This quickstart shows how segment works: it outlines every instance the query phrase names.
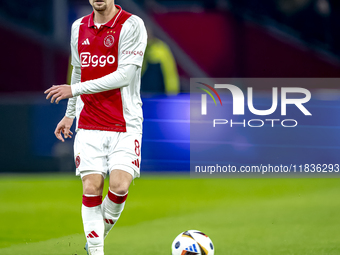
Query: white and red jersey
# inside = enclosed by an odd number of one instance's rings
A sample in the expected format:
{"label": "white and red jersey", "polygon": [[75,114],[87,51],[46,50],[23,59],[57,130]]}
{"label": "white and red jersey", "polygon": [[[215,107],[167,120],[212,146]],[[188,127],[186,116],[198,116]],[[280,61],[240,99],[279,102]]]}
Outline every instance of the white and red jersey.
{"label": "white and red jersey", "polygon": [[[140,18],[125,11],[121,7],[116,5],[118,12],[110,21],[102,25],[98,28],[94,23],[93,17],[94,13],[79,19],[72,24],[71,39],[72,65],[75,69],[80,70],[80,81],[74,81],[72,85],[72,92],[74,96],[81,95],[76,98],[76,107],[69,102],[68,108],[72,107],[76,108],[75,114],[77,118],[77,128],[84,129],[113,131],[118,132],[142,132],[142,125],[143,117],[142,113],[140,93],[141,68],[147,40],[146,30],[143,22]],[[118,69],[128,65],[136,65],[136,71],[132,73],[127,86],[120,87],[112,79],[112,89],[101,89],[100,85],[97,81],[104,77],[108,77]],[[86,86],[92,89],[99,93],[84,92],[81,88]]]}

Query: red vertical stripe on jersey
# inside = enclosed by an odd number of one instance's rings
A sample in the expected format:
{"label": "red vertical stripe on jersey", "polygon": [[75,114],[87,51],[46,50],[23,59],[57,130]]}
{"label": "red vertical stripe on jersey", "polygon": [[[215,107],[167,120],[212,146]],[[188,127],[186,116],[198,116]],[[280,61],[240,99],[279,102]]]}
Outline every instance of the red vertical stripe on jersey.
{"label": "red vertical stripe on jersey", "polygon": [[117,204],[123,204],[121,203],[125,202],[126,199],[128,194],[126,194],[122,196],[117,196],[117,195],[113,193],[109,190],[108,192],[108,196],[111,201]]}
{"label": "red vertical stripe on jersey", "polygon": [[[119,11],[116,16],[107,23],[98,29],[93,22],[93,13],[83,18],[79,28],[78,47],[78,51],[81,64],[81,80],[82,82],[103,77],[117,70],[118,66],[118,48],[121,29],[123,24],[132,15],[123,10],[118,6]],[[122,132],[126,132],[126,123],[124,118],[122,97],[120,88],[95,94],[85,94],[80,96],[85,105],[80,114],[78,125],[82,129],[104,130]],[[90,44],[82,44],[88,40]]]}

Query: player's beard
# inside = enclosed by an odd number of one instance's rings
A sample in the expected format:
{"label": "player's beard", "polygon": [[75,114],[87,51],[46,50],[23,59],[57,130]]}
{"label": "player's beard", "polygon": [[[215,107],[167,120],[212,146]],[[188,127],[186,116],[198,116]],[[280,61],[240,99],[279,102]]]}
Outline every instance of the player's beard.
{"label": "player's beard", "polygon": [[[99,11],[105,11],[107,8],[107,4],[105,0],[99,1],[101,0],[94,0],[93,2],[93,6],[94,10]],[[96,3],[99,2],[99,5]]]}

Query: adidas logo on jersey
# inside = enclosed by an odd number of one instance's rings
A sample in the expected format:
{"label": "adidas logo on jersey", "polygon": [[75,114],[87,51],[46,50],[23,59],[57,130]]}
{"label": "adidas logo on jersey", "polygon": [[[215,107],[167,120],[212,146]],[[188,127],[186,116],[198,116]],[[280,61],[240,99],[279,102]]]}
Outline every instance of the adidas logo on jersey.
{"label": "adidas logo on jersey", "polygon": [[89,39],[88,38],[81,44],[84,45],[90,45]]}

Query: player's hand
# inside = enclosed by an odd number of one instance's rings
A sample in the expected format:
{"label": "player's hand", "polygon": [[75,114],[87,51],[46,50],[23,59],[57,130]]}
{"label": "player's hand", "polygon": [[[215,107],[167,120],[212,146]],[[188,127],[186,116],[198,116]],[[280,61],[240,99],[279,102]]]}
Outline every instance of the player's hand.
{"label": "player's hand", "polygon": [[44,94],[48,94],[46,98],[47,99],[49,99],[51,96],[51,103],[55,102],[54,101],[58,104],[60,100],[69,98],[73,97],[71,87],[71,86],[66,84],[64,85],[54,85],[50,88],[45,91]]}
{"label": "player's hand", "polygon": [[[56,128],[54,133],[57,138],[61,141],[64,142],[64,138],[72,138],[73,133],[70,129],[73,123],[73,118],[69,118],[65,116],[58,124]],[[63,139],[63,137],[61,133],[63,133],[64,137]]]}

